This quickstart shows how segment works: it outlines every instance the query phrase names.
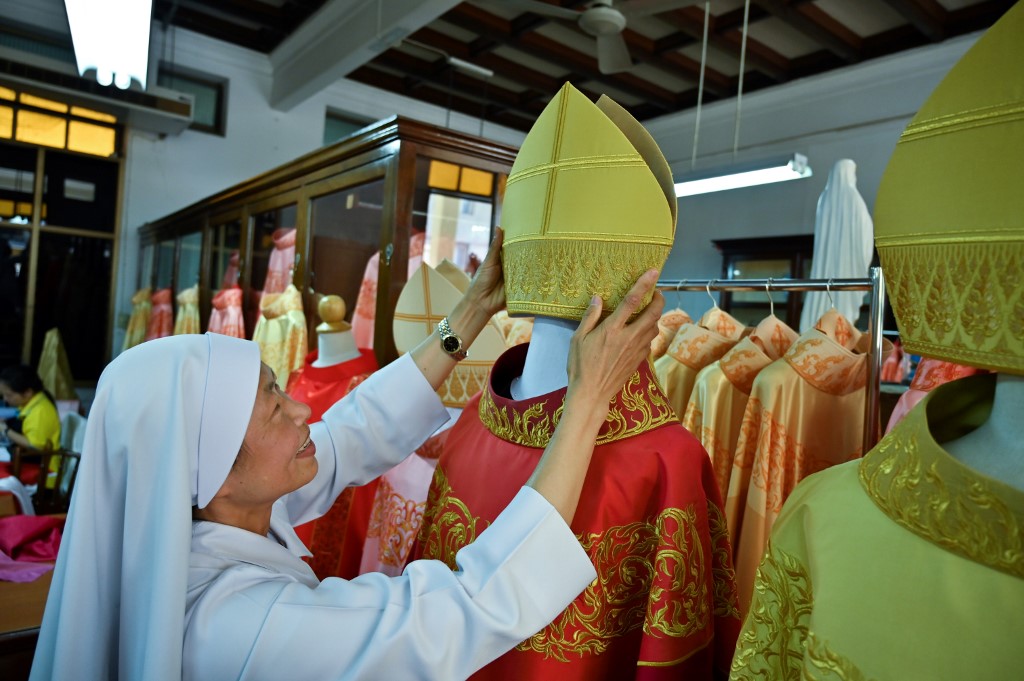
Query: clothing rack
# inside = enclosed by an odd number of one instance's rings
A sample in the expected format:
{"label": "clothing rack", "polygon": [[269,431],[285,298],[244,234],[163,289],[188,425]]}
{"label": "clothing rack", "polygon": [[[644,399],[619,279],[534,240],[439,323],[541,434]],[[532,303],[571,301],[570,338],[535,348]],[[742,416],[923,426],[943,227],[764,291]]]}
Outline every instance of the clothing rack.
{"label": "clothing rack", "polygon": [[866,278],[840,279],[790,279],[786,278],[748,279],[701,279],[663,280],[658,282],[657,289],[663,291],[769,291],[870,291],[869,324],[870,341],[863,435],[863,453],[867,453],[880,439],[880,382],[883,342],[883,305],[885,293],[885,283],[881,267],[870,267],[870,276]]}

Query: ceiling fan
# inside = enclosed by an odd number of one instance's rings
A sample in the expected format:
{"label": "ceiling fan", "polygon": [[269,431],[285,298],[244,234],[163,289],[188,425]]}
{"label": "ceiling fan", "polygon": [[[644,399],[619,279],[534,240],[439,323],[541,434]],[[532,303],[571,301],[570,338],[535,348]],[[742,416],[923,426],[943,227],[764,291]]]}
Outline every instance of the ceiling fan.
{"label": "ceiling fan", "polygon": [[634,0],[616,3],[611,0],[594,0],[586,9],[576,10],[536,0],[507,0],[502,4],[518,7],[536,14],[576,22],[581,30],[596,38],[599,70],[605,75],[629,70],[633,65],[625,40],[622,34],[630,18],[648,16],[697,4],[700,0]]}

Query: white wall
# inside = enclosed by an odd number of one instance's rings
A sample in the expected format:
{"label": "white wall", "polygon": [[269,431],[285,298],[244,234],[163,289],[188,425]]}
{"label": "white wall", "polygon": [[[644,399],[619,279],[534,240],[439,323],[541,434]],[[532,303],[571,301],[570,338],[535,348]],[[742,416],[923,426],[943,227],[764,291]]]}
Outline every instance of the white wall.
{"label": "white wall", "polygon": [[[710,240],[813,233],[817,200],[837,159],[852,158],[857,164],[858,189],[872,210],[885,166],[903,129],[944,75],[981,34],[972,34],[825,74],[803,79],[743,97],[740,140],[735,162],[742,163],[797,152],[807,155],[814,174],[808,179],[680,198],[676,241],[663,273],[665,278],[713,278],[721,275],[721,257]],[[727,166],[731,163],[737,105],[734,99],[702,108],[696,171]],[[664,117],[644,123],[668,158],[677,182],[691,171],[695,111]],[[691,315],[700,315],[712,304],[704,292],[680,294],[682,305]],[[673,306],[677,299],[674,293],[668,303]]]}

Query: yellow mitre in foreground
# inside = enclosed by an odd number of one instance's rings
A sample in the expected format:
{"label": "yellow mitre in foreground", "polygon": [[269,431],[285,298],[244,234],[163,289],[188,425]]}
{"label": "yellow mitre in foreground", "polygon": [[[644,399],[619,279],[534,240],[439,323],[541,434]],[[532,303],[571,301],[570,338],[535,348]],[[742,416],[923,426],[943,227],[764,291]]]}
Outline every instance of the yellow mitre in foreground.
{"label": "yellow mitre in foreground", "polygon": [[[410,351],[433,332],[439,322],[452,311],[469,285],[469,278],[454,265],[446,261],[435,270],[424,262],[405,285],[398,299],[393,321],[393,333],[396,349],[402,354]],[[505,350],[506,346],[499,329],[490,321],[469,347],[467,358],[458,363],[437,393],[446,407],[463,408],[467,401],[485,386],[492,365]]]}
{"label": "yellow mitre in foreground", "polygon": [[526,137],[511,169],[503,202],[501,223],[504,230],[503,263],[508,313],[515,315],[536,315],[581,320],[592,295],[601,295],[606,313],[614,309],[644,270],[662,267],[674,242],[677,205],[670,168],[650,134],[623,108],[604,95],[595,104],[567,82],[546,107]]}
{"label": "yellow mitre in foreground", "polygon": [[874,219],[877,246],[904,346],[911,352],[966,365],[1024,375],[1024,3],[1016,3],[954,66],[903,132],[883,177],[876,203]]}

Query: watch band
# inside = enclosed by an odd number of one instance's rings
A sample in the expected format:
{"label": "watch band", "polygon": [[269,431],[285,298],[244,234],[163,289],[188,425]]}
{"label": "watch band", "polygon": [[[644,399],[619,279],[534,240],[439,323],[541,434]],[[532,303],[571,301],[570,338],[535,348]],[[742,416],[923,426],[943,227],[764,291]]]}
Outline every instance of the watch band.
{"label": "watch band", "polygon": [[454,333],[451,329],[447,317],[444,317],[438,325],[441,347],[443,351],[457,361],[461,361],[468,356],[468,352],[464,347],[461,337]]}

